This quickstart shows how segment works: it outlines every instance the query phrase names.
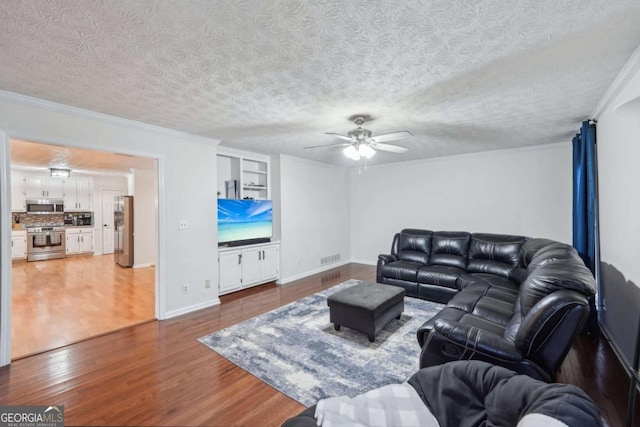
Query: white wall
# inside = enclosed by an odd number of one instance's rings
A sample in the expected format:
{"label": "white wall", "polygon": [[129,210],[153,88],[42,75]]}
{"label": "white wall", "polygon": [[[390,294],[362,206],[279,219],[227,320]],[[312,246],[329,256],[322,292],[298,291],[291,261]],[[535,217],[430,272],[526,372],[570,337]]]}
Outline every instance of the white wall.
{"label": "white wall", "polygon": [[[350,254],[349,193],[349,173],[347,168],[282,155],[279,162],[281,235],[281,283],[285,283],[318,271],[349,261]],[[340,261],[330,264],[321,265],[320,258],[340,254]]]}
{"label": "white wall", "polygon": [[149,170],[133,169],[134,181],[134,263],[134,268],[148,266],[156,264],[157,244],[157,205],[156,171]]}
{"label": "white wall", "polygon": [[640,317],[640,244],[640,165],[640,47],[635,56],[637,66],[631,75],[630,79],[608,103],[607,107],[597,117],[597,140],[601,266],[600,284],[604,309],[600,311],[600,320],[614,342],[627,359],[626,364],[630,365],[637,340]]}
{"label": "white wall", "polygon": [[[216,288],[204,288],[205,279],[215,281],[217,274],[217,250],[216,199],[212,190],[216,185],[216,140],[208,139],[115,118],[8,93],[0,92],[0,142],[3,153],[8,152],[7,146],[9,137],[115,152],[159,159],[160,194],[159,209],[161,257],[157,271],[159,278],[159,312],[162,317],[174,315],[218,302]],[[2,206],[2,248],[8,250],[10,243],[10,224],[8,207]],[[0,175],[0,189],[2,193],[11,194],[7,173]],[[178,224],[183,218],[189,221],[189,230],[178,230]],[[183,283],[190,284],[190,292],[184,295],[180,289]],[[2,263],[10,261],[3,250]],[[3,156],[2,161],[7,169],[9,160]],[[7,276],[3,271],[3,287]]]}
{"label": "white wall", "polygon": [[280,166],[280,155],[275,155],[270,157],[270,196],[273,203],[273,240],[281,240],[281,206],[282,202],[281,197],[281,191],[282,187],[281,183]]}
{"label": "white wall", "polygon": [[121,190],[127,193],[127,177],[124,175],[89,175],[94,179],[94,185],[92,191],[92,201],[94,220],[94,251],[96,255],[102,254],[102,234],[103,230],[102,209],[102,190]]}
{"label": "white wall", "polygon": [[374,263],[379,253],[389,253],[393,235],[403,228],[418,228],[434,230],[454,230],[525,235],[535,237],[544,237],[570,243],[572,238],[572,145],[564,143],[438,158],[370,167],[366,170],[351,169],[351,239],[352,259],[359,262]]}

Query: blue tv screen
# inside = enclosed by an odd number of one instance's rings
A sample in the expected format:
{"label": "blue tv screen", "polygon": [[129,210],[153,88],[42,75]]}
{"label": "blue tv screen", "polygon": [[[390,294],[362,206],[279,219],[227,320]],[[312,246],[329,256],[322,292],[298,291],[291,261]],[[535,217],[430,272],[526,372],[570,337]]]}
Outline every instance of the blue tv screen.
{"label": "blue tv screen", "polygon": [[218,199],[218,243],[225,243],[239,241],[272,238],[272,201],[268,200],[232,199]]}

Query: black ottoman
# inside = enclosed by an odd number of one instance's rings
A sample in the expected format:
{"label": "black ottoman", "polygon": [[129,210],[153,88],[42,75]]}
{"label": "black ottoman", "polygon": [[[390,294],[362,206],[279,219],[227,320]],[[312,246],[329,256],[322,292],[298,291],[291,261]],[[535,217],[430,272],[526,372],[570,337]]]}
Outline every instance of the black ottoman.
{"label": "black ottoman", "polygon": [[375,335],[394,318],[399,319],[404,309],[404,303],[405,289],[400,287],[373,283],[363,282],[328,296],[327,303],[330,309],[330,322],[334,323],[335,330],[339,330],[342,325],[367,334],[370,342],[375,341]]}

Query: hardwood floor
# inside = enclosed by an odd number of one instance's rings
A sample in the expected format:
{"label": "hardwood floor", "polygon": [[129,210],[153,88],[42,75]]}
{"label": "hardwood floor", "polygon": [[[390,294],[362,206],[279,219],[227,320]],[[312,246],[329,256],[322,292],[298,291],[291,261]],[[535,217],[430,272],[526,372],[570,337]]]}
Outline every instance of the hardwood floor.
{"label": "hardwood floor", "polygon": [[[200,337],[350,279],[374,280],[376,267],[350,264],[334,270],[306,278],[285,286],[270,284],[221,297],[222,304],[170,320],[148,323],[17,361],[0,369],[0,405],[50,404],[65,405],[66,425],[196,425],[219,426],[275,426],[304,409],[302,405],[274,389],[196,341]],[[578,385],[592,397],[612,426],[622,426],[625,418],[628,383],[608,345],[604,340],[581,336],[563,365],[559,380]]]}
{"label": "hardwood floor", "polygon": [[155,320],[155,269],[151,267],[135,269],[119,267],[115,264],[111,255],[98,256],[85,256],[34,262],[13,262],[12,270],[12,360],[63,346],[144,322]]}

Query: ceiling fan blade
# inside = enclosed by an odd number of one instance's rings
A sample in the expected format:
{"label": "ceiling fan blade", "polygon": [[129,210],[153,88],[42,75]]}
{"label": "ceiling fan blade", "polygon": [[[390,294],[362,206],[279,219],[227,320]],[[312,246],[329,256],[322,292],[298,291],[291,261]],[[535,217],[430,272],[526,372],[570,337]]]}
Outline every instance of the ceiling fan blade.
{"label": "ceiling fan blade", "polygon": [[374,142],[376,143],[392,141],[401,139],[413,136],[412,132],[406,131],[395,132],[386,134],[378,135],[374,137],[368,138],[368,141]]}
{"label": "ceiling fan blade", "polygon": [[352,141],[353,143],[354,139],[351,137],[339,134],[333,133],[325,133],[325,134],[333,136],[347,141]]}
{"label": "ceiling fan blade", "polygon": [[314,149],[318,148],[335,147],[345,147],[351,145],[351,143],[333,143],[335,144],[320,145],[316,146],[312,146],[304,147],[304,149]]}
{"label": "ceiling fan blade", "polygon": [[406,147],[397,145],[378,143],[370,143],[371,147],[378,150],[391,152],[396,153],[404,153],[409,149]]}

